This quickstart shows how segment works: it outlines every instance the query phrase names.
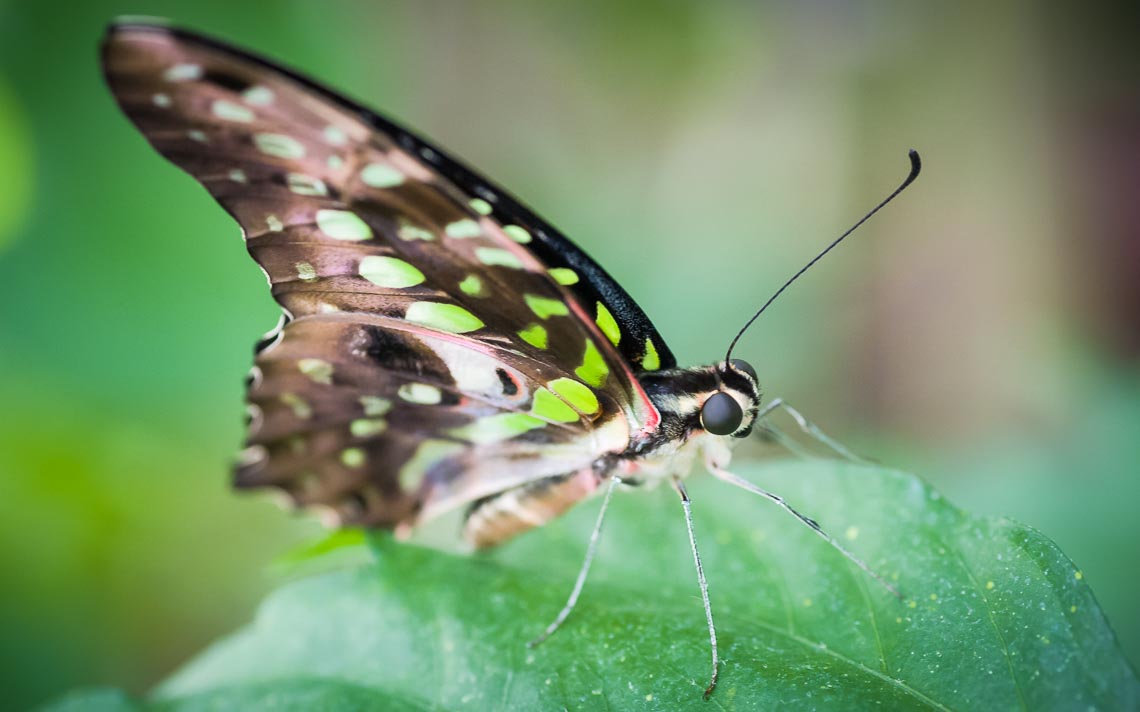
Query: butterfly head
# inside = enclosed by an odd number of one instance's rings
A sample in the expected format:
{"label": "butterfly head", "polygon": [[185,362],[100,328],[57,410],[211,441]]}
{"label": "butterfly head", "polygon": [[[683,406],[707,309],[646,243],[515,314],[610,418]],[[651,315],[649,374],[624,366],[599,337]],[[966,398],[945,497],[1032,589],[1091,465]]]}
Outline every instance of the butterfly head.
{"label": "butterfly head", "polygon": [[710,434],[724,436],[744,437],[750,434],[760,401],[760,394],[757,373],[749,363],[740,359],[732,359],[716,366],[719,388],[705,399],[701,407],[699,416],[701,427]]}

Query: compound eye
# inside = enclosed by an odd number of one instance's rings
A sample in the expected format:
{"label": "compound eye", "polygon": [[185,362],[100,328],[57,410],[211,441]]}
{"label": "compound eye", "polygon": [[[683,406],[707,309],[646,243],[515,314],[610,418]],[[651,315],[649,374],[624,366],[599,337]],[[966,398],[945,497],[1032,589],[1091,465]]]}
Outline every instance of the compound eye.
{"label": "compound eye", "polygon": [[748,374],[754,382],[759,382],[758,375],[755,369],[748,362],[741,359],[732,359],[730,362],[731,367],[735,370]]}
{"label": "compound eye", "polygon": [[702,427],[708,432],[715,435],[730,435],[739,428],[743,420],[743,410],[733,397],[723,392],[718,392],[709,397],[702,406],[700,416]]}

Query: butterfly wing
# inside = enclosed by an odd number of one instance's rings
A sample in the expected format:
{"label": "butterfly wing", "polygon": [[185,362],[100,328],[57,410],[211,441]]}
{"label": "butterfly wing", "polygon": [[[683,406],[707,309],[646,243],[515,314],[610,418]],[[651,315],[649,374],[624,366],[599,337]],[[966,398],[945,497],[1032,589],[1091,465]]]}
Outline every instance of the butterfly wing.
{"label": "butterfly wing", "polygon": [[109,31],[103,54],[106,78],[123,110],[159,152],[198,180],[241,225],[249,251],[263,269],[286,316],[259,346],[248,395],[252,417],[247,447],[235,477],[239,486],[279,486],[300,504],[330,506],[340,522],[387,526],[413,523],[453,507],[540,479],[582,470],[605,454],[623,451],[633,433],[654,430],[660,417],[636,379],[636,372],[676,365],[662,339],[634,301],[592,260],[504,192],[411,133],[294,73],[198,35],[151,25],[119,25]]}

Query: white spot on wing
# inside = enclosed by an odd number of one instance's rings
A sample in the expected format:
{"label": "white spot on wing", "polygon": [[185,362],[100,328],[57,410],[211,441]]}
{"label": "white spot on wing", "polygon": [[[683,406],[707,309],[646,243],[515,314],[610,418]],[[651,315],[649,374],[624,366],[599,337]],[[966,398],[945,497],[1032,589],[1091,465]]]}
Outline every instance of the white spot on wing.
{"label": "white spot on wing", "polygon": [[163,77],[166,81],[173,82],[178,82],[189,81],[199,79],[202,75],[202,66],[190,63],[181,63],[172,66],[163,73]]}
{"label": "white spot on wing", "polygon": [[241,451],[238,456],[238,464],[243,467],[255,465],[265,460],[268,455],[267,449],[261,445],[253,445]]}
{"label": "white spot on wing", "polygon": [[498,196],[484,186],[476,186],[473,191],[481,198],[491,203],[494,203],[498,201]]}
{"label": "white spot on wing", "polygon": [[253,140],[259,151],[267,155],[281,158],[294,159],[304,158],[306,152],[303,144],[291,137],[283,134],[269,133],[259,133],[254,135]]}
{"label": "white spot on wing", "polygon": [[255,117],[254,111],[246,107],[227,100],[220,99],[213,102],[211,110],[214,115],[224,120],[245,123],[249,123],[253,121]]}
{"label": "white spot on wing", "polygon": [[[504,398],[503,385],[496,370],[501,368],[507,371],[514,371],[496,359],[483,353],[441,339],[430,339],[430,345],[435,354],[444,362],[459,389],[465,392],[479,394],[497,398]],[[523,380],[518,374],[514,374],[516,383]]]}
{"label": "white spot on wing", "polygon": [[297,272],[298,278],[304,281],[315,281],[318,276],[316,271],[312,264],[307,262],[298,262],[295,266]]}
{"label": "white spot on wing", "polygon": [[246,411],[249,422],[248,428],[250,435],[256,434],[261,428],[263,421],[263,411],[257,404],[247,404]]}
{"label": "white spot on wing", "polygon": [[325,184],[321,179],[303,174],[290,172],[287,177],[287,183],[290,190],[296,194],[306,196],[327,196],[328,192]]}
{"label": "white spot on wing", "polygon": [[342,146],[346,144],[348,140],[346,133],[340,128],[335,126],[329,125],[323,130],[323,139],[329,144],[335,146]]}
{"label": "white spot on wing", "polygon": [[263,86],[258,85],[247,88],[242,94],[244,101],[250,105],[259,106],[267,106],[273,103],[275,97],[273,91]]}

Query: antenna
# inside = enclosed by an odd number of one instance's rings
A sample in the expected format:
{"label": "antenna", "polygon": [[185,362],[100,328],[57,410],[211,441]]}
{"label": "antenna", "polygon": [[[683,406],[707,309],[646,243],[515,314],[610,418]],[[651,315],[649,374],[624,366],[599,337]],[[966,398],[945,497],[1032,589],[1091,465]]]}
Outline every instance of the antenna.
{"label": "antenna", "polygon": [[910,172],[904,181],[889,195],[850,228],[824,249],[782,285],[744,325],[732,340],[726,354],[725,362],[730,363],[732,352],[740,338],[765,310],[788,287],[829,252],[871,217],[895,198],[917,178],[921,170],[921,159],[917,151],[911,149],[908,153],[911,165]]}

